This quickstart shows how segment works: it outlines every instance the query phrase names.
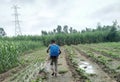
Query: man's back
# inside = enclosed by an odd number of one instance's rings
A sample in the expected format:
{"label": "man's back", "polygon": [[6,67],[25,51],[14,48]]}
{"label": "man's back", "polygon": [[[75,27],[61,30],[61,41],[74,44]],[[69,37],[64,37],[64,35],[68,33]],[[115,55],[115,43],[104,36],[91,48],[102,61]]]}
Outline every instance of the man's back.
{"label": "man's back", "polygon": [[50,56],[58,56],[59,54],[59,50],[60,50],[58,45],[54,44],[52,44],[48,47],[50,47]]}

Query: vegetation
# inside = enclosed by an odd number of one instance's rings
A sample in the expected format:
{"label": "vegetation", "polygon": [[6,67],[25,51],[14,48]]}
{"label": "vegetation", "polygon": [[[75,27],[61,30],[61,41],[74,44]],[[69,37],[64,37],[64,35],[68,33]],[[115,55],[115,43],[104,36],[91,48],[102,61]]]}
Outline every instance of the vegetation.
{"label": "vegetation", "polygon": [[[70,61],[75,69],[75,70],[85,82],[90,82],[90,80],[89,75],[85,73],[86,72],[79,68],[78,67],[78,62],[76,59],[76,55],[74,51],[74,49],[78,50],[79,52],[84,54],[84,56],[86,56],[90,58],[94,61],[99,65],[103,67],[100,67],[111,76],[111,77],[116,79],[116,81],[120,81],[118,76],[120,73],[120,62],[119,64],[120,56],[120,46],[120,33],[119,24],[118,26],[116,20],[112,25],[102,26],[99,23],[96,28],[97,29],[93,29],[87,28],[81,31],[78,31],[72,27],[69,28],[66,24],[65,26],[58,25],[56,29],[52,29],[54,30],[49,32],[43,31],[41,31],[42,35],[40,36],[32,36],[30,35],[26,36],[6,37],[0,37],[0,74],[10,69],[15,67],[24,62],[26,62],[30,64],[25,68],[19,76],[19,74],[12,78],[14,80],[17,76],[18,80],[16,81],[21,81],[21,78],[27,78],[26,80],[24,79],[22,80],[24,81],[28,80],[30,81],[34,80],[33,81],[43,80],[43,78],[36,78],[32,79],[37,72],[44,65],[40,62],[44,60],[45,60],[46,56],[44,56],[45,52],[45,50],[42,50],[40,57],[38,54],[33,54],[29,56],[31,57],[22,55],[25,51],[27,51],[31,50],[45,46],[48,46],[51,40],[54,39],[55,39],[58,44],[61,45],[70,45],[75,44],[73,45],[81,44],[77,46],[65,46],[66,50],[67,48],[67,53]],[[70,70],[62,69],[58,72],[62,74],[63,74],[69,71]],[[41,74],[42,76],[42,73],[45,77],[46,73],[45,75],[42,71]],[[24,59],[24,61],[20,61],[22,60],[20,58]],[[33,71],[32,72],[33,69],[37,69]],[[42,65],[41,66],[41,67],[38,66]],[[29,67],[29,71],[28,69]]]}
{"label": "vegetation", "polygon": [[120,27],[117,23],[117,21],[114,21],[112,25],[108,25],[104,26],[106,25],[103,26],[99,24],[97,25],[96,29],[91,29],[86,27],[86,29],[81,30],[83,31],[78,31],[75,29],[72,28],[74,27],[70,27],[70,28],[66,25],[62,27],[61,25],[58,25],[56,29],[52,29],[54,30],[49,32],[45,31],[41,31],[42,35],[43,36],[34,36],[30,35],[26,36],[8,37],[0,37],[0,39],[11,41],[24,41],[22,40],[27,41],[42,41],[45,46],[48,46],[51,40],[51,39],[55,39],[58,44],[61,45],[67,45],[76,44],[74,45],[78,44],[93,43],[108,42],[116,42],[120,41]]}
{"label": "vegetation", "polygon": [[76,55],[74,51],[71,47],[66,46],[67,51],[68,55],[68,57],[76,71],[77,73],[78,71],[78,75],[79,74],[82,81],[83,82],[91,82],[89,77],[88,76],[90,75],[86,73],[83,69],[79,68],[79,65],[77,60],[76,59]]}
{"label": "vegetation", "polygon": [[[120,43],[116,42],[117,43],[113,42],[111,43],[106,43],[92,44],[88,44],[76,46],[73,47],[76,49],[81,53],[82,53],[86,56],[91,58],[92,60],[93,61],[97,63],[97,64],[102,66],[100,67],[111,76],[109,77],[116,79],[116,81],[120,81],[118,74],[119,75],[120,74],[119,69],[120,62],[119,61],[119,57],[118,60],[114,59],[115,58],[120,56],[118,53],[119,53],[119,47],[116,46],[120,44]],[[116,53],[116,55],[114,56],[110,54],[103,55],[106,53],[101,52],[103,53],[99,53],[99,52],[104,50],[107,49],[107,52],[112,52],[110,53],[114,54],[114,49],[112,51],[111,48],[116,48],[115,49]]]}
{"label": "vegetation", "polygon": [[41,47],[43,45],[39,42],[25,41],[16,41],[18,42],[14,41],[0,41],[0,73],[1,73],[10,69],[16,66],[20,63],[19,58],[20,54],[31,49],[33,49]]}
{"label": "vegetation", "polygon": [[[35,50],[35,51],[31,53],[27,53],[26,55],[23,55],[19,58],[22,58],[24,61],[25,63],[26,61],[27,65],[26,64],[22,66],[22,68],[18,71],[16,71],[18,72],[14,74],[8,79],[4,81],[9,82],[22,82],[20,81],[24,82],[28,81],[29,82],[45,82],[43,80],[47,77],[46,74],[44,67],[44,63],[47,55],[45,55],[46,51],[45,53],[45,48],[41,47],[43,48],[38,48],[41,50]],[[39,77],[38,75],[38,71],[40,75]]]}
{"label": "vegetation", "polygon": [[109,42],[111,43],[102,43],[96,44],[92,44],[88,45],[90,44],[81,45],[81,47],[84,47],[86,49],[90,49],[92,51],[98,52],[106,56],[116,59],[120,59],[120,54],[119,56],[120,50],[119,52],[120,47],[118,46],[120,46],[120,42],[111,42],[113,43]]}
{"label": "vegetation", "polygon": [[70,26],[70,30],[67,25],[63,26],[63,30],[62,31],[62,26],[58,25],[58,27],[52,31],[50,32],[42,31],[42,37],[41,37],[43,42],[45,46],[49,46],[48,45],[51,39],[55,39],[59,45],[63,45],[68,44],[66,45],[76,44],[74,45],[78,44],[91,43],[109,42],[116,42],[120,41],[120,32],[119,25],[117,25],[117,21],[113,22],[113,25],[101,26],[99,23],[96,28],[97,29],[93,29],[87,28],[86,29],[81,31],[81,32],[76,30],[71,27]]}
{"label": "vegetation", "polygon": [[0,36],[5,36],[6,34],[3,28],[0,28]]}

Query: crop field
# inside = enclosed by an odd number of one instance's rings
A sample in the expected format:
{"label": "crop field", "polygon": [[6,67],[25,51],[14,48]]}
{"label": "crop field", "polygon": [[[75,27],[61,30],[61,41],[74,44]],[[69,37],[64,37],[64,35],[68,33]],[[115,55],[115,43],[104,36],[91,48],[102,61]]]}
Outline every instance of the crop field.
{"label": "crop field", "polygon": [[0,0],[0,18],[1,16],[0,23],[0,82],[120,82],[120,0],[92,0],[94,1],[88,0]]}
{"label": "crop field", "polygon": [[76,46],[74,45],[68,47],[68,45],[66,48],[69,55],[68,54],[68,58],[70,59],[70,61],[76,69],[74,69],[78,72],[82,79],[83,79],[87,82],[120,82],[120,47],[120,43],[116,43],[115,42],[111,43],[107,43],[91,44],[87,44],[81,45],[81,44]]}
{"label": "crop field", "polygon": [[25,51],[29,51],[28,50],[36,48],[41,47],[41,43],[38,42],[24,41],[17,42],[13,41],[0,41],[0,73],[7,71],[7,70],[12,68],[13,67],[17,66],[19,62],[19,59],[18,59],[21,53]]}
{"label": "crop field", "polygon": [[[44,60],[42,59],[45,59],[45,55],[41,53],[45,53],[44,48],[41,42],[25,41],[0,41],[0,82],[2,81],[9,82],[13,82],[14,79],[14,82],[21,82],[23,78],[23,81],[30,81],[29,77],[30,78],[34,76],[33,75],[32,73],[34,73],[39,70],[40,67],[44,65],[43,64],[43,63],[39,62]],[[27,77],[27,80],[24,80],[24,77]],[[37,51],[39,49],[42,51]],[[38,57],[38,56],[42,56],[43,57]],[[34,72],[33,70],[34,68]],[[33,52],[35,53],[32,53]],[[40,55],[41,54],[43,55]],[[28,76],[29,75],[31,76]],[[11,78],[8,78],[9,77]]]}
{"label": "crop field", "polygon": [[28,41],[30,42],[22,41],[18,42],[12,41],[11,42],[5,41],[6,42],[1,41],[0,44],[1,48],[0,57],[0,82],[120,82],[120,42],[97,43],[95,44],[81,44],[68,46],[66,45],[61,47],[62,54],[60,56],[58,60],[58,77],[55,77],[51,76],[50,66],[47,59],[48,58],[48,54],[46,52],[47,47],[44,47],[41,42]]}

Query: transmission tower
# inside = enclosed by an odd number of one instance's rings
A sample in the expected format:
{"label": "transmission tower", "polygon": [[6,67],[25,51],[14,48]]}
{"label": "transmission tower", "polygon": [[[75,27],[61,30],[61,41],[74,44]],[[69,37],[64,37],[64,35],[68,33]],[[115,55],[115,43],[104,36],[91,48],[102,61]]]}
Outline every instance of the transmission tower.
{"label": "transmission tower", "polygon": [[22,35],[21,29],[20,26],[20,22],[18,16],[18,8],[20,8],[16,5],[13,6],[14,11],[15,21],[14,20],[15,24],[15,36]]}

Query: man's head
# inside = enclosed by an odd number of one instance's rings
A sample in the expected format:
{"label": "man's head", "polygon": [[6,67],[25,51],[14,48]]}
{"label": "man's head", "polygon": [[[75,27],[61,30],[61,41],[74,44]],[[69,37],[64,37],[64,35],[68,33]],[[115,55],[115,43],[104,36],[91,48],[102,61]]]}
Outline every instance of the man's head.
{"label": "man's head", "polygon": [[51,43],[55,43],[55,40],[51,40]]}

